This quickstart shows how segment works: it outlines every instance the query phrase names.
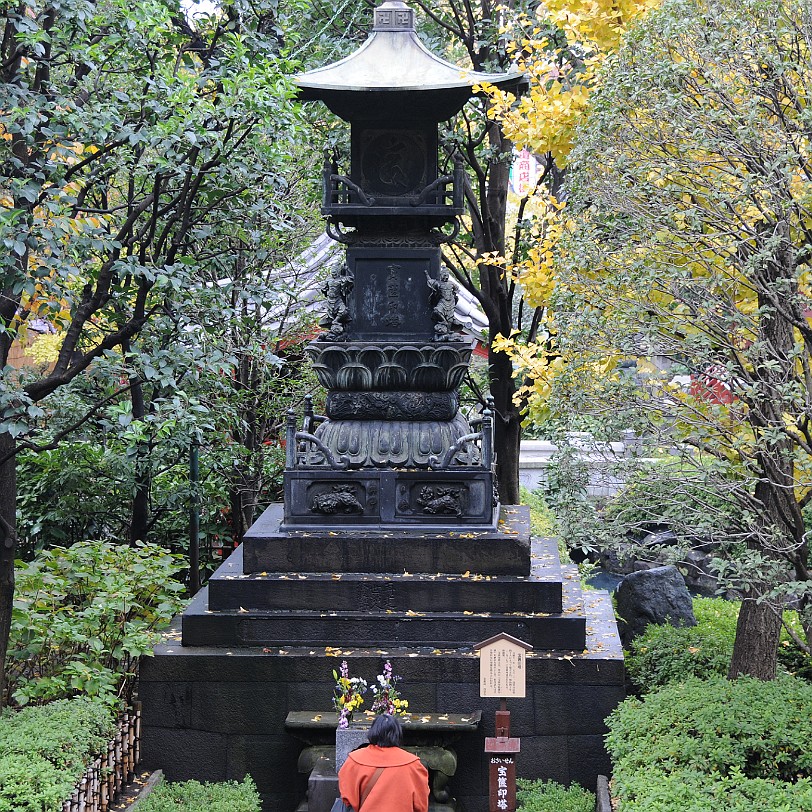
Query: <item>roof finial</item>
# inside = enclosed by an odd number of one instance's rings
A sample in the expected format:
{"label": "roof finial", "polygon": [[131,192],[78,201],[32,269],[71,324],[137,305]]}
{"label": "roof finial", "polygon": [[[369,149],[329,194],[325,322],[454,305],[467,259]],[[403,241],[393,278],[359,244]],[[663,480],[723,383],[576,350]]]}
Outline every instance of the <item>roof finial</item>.
{"label": "roof finial", "polygon": [[402,0],[387,0],[375,9],[373,31],[387,32],[392,31],[415,31],[415,18],[414,11]]}

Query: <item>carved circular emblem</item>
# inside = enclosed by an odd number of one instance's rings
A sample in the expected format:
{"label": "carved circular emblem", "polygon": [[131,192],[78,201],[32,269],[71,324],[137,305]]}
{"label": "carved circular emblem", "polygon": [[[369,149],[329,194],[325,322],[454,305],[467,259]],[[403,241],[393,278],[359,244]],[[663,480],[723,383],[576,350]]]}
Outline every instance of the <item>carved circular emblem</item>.
{"label": "carved circular emblem", "polygon": [[426,170],[426,158],[424,146],[420,139],[407,133],[385,132],[374,137],[365,145],[362,166],[366,189],[373,194],[388,196],[401,196],[420,192],[423,184]]}

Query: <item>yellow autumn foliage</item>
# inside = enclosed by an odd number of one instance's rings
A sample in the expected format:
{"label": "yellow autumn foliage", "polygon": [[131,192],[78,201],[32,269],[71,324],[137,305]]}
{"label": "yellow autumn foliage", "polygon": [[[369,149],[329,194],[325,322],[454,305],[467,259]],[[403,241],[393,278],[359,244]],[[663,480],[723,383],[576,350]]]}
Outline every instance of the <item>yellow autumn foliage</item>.
{"label": "yellow autumn foliage", "polygon": [[34,340],[26,352],[34,361],[38,365],[48,365],[56,362],[62,343],[64,339],[64,335],[59,333],[47,333],[39,336]]}
{"label": "yellow autumn foliage", "polygon": [[[524,32],[519,36],[506,27],[502,33],[513,40],[507,47],[530,80],[529,90],[518,99],[512,94],[487,85],[480,89],[490,98],[489,117],[500,124],[508,138],[538,154],[550,153],[559,167],[566,166],[577,126],[586,109],[602,62],[619,44],[622,33],[629,24],[661,0],[551,0],[538,8],[537,18],[521,17],[515,21],[515,31]],[[549,306],[556,283],[555,252],[563,231],[569,227],[564,203],[550,196],[538,201],[531,244],[520,261],[513,263],[502,262],[506,272],[521,285],[527,304],[544,309],[541,333],[552,334],[554,315]],[[541,344],[527,345],[513,336],[497,338],[494,349],[510,354],[517,370],[528,382],[519,392],[518,398],[537,404],[547,399],[553,379],[566,368],[567,359],[549,351]],[[582,56],[577,65],[568,61],[564,47],[553,47],[541,28],[550,20],[565,33],[570,44],[577,43]]]}
{"label": "yellow autumn foliage", "polygon": [[[483,88],[491,100],[489,116],[500,123],[506,134],[514,143],[523,145],[537,153],[551,153],[559,166],[564,166],[573,145],[574,132],[586,109],[590,94],[597,80],[597,71],[607,55],[618,47],[624,28],[658,4],[661,0],[551,0],[538,8],[536,21],[521,16],[516,22],[518,28],[530,33],[515,36],[506,50],[516,56],[518,64],[531,81],[528,90],[518,101],[514,95],[489,86]],[[576,66],[568,60],[563,48],[555,47],[542,34],[539,25],[550,20],[564,32],[571,43],[576,43],[583,56]],[[509,36],[510,28],[503,32]]]}
{"label": "yellow autumn foliage", "polygon": [[526,301],[533,307],[544,307],[548,304],[555,285],[554,264],[554,253],[565,222],[560,214],[566,204],[558,201],[554,196],[550,195],[538,202],[536,209],[537,213],[534,222],[534,231],[531,236],[532,242],[523,259],[507,266],[508,272],[522,287]]}
{"label": "yellow autumn foliage", "polygon": [[617,48],[624,30],[634,21],[650,9],[659,4],[660,0],[546,0],[545,6],[552,20],[564,30],[574,35],[578,41],[592,43],[599,50],[605,53]]}

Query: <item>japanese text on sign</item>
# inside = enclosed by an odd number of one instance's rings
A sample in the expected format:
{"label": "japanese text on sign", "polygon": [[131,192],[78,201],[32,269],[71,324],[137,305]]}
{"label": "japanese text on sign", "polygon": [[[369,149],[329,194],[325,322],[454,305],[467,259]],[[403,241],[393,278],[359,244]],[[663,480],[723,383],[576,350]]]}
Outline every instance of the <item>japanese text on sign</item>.
{"label": "japanese text on sign", "polygon": [[525,697],[526,693],[525,666],[525,650],[507,640],[501,640],[480,650],[480,697]]}
{"label": "japanese text on sign", "polygon": [[516,790],[515,763],[513,757],[499,756],[492,756],[490,760],[490,781],[489,812],[503,812],[501,811],[513,812],[516,807]]}

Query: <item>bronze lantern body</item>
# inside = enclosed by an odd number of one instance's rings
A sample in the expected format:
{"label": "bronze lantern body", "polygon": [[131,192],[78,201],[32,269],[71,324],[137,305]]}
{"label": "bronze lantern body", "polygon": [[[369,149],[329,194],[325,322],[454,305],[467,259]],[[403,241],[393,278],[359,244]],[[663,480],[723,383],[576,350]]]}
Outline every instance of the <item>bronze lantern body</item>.
{"label": "bronze lantern body", "polygon": [[459,68],[429,52],[415,34],[413,10],[400,0],[388,0],[374,10],[374,27],[365,44],[347,58],[296,77],[301,100],[322,102],[351,125],[350,168],[343,171],[338,154],[325,154],[323,211],[330,235],[346,245],[346,263],[326,282],[323,334],[307,348],[320,381],[328,391],[324,417],[308,411],[301,429],[289,414],[283,530],[313,527],[446,529],[455,525],[494,527],[498,513],[494,486],[491,414],[488,410],[471,423],[459,409],[459,389],[475,344],[459,332],[463,325],[455,319],[456,290],[447,272],[441,268],[441,243],[451,238],[442,227],[458,228],[457,218],[463,211],[463,169],[458,158],[451,174],[439,175],[438,124],[459,112],[480,83],[520,87],[522,74],[485,74]]}

